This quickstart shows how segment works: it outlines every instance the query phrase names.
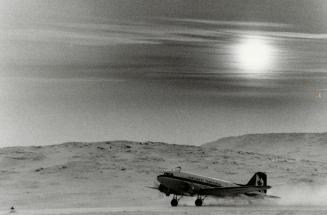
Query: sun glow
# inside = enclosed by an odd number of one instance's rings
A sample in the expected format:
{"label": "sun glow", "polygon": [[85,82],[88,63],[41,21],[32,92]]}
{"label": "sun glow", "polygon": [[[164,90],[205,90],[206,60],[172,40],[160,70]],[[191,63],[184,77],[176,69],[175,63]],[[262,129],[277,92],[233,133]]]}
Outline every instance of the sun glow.
{"label": "sun glow", "polygon": [[237,63],[240,69],[249,73],[263,73],[270,69],[272,65],[273,61],[273,55],[274,49],[265,38],[257,37],[247,37],[242,40],[236,47],[235,54],[236,52]]}

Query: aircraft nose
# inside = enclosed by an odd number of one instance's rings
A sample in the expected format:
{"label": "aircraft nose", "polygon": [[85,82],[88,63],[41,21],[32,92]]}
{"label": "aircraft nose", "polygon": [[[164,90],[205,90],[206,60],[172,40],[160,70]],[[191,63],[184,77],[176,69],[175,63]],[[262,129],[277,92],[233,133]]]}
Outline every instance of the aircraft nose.
{"label": "aircraft nose", "polygon": [[158,175],[157,177],[157,181],[161,183],[162,183],[162,181],[163,175]]}

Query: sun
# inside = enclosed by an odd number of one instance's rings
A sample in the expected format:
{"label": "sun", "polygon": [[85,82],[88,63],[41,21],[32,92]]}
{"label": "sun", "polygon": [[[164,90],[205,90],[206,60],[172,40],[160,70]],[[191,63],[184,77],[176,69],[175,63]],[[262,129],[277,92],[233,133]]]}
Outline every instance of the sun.
{"label": "sun", "polygon": [[237,44],[235,52],[237,57],[237,63],[240,69],[246,72],[251,73],[263,73],[270,69],[272,65],[273,61],[273,55],[274,49],[265,38],[259,37],[247,37],[242,40],[239,44]]}

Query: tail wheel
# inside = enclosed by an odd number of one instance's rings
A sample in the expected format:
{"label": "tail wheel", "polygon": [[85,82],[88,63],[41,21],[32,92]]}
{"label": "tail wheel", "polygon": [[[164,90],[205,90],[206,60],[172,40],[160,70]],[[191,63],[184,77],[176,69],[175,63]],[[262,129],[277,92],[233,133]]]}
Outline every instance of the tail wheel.
{"label": "tail wheel", "polygon": [[198,206],[202,206],[203,202],[203,200],[199,198],[198,197],[195,201],[195,205]]}
{"label": "tail wheel", "polygon": [[172,207],[176,207],[178,205],[178,201],[177,198],[173,198],[171,201],[171,205]]}

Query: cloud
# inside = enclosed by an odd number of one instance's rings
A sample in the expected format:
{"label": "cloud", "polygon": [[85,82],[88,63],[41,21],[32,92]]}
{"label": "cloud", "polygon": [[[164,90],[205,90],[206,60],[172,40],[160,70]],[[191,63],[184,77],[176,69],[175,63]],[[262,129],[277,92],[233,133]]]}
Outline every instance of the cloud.
{"label": "cloud", "polygon": [[103,46],[121,44],[153,44],[169,42],[196,43],[207,43],[216,44],[222,42],[226,38],[238,37],[244,35],[260,35],[273,38],[296,39],[327,39],[327,34],[320,34],[292,32],[293,25],[283,23],[265,22],[227,21],[198,19],[158,18],[156,19],[149,19],[134,21],[111,20],[107,19],[87,21],[69,21],[71,22],[51,21],[27,22],[24,24],[18,24],[7,27],[2,26],[0,38],[4,42],[9,40],[20,41],[24,41],[62,43],[73,45],[88,46]]}
{"label": "cloud", "polygon": [[303,39],[322,40],[326,40],[327,38],[327,34],[323,33],[306,33],[302,32],[284,31],[265,31],[249,30],[231,29],[227,29],[223,31],[227,34],[249,35],[257,35],[264,36],[272,38],[291,39]]}
{"label": "cloud", "polygon": [[[159,85],[162,82],[170,85],[177,89],[185,89],[185,91],[195,91],[221,93],[257,94],[278,95],[311,91],[315,88],[322,88],[326,81],[326,72],[320,68],[315,68],[305,61],[310,57],[306,56],[306,52],[299,54],[293,51],[304,44],[309,48],[313,44],[307,43],[298,43],[286,44],[285,40],[296,40],[300,39],[321,40],[327,39],[327,34],[316,34],[271,30],[260,31],[243,29],[238,27],[251,26],[281,28],[289,31],[293,26],[278,23],[217,21],[194,19],[149,19],[141,21],[103,20],[96,22],[51,22],[47,21],[13,26],[1,29],[0,40],[10,45],[0,48],[2,54],[18,75],[23,75],[27,73],[31,76],[51,78],[89,78],[121,80],[150,81]],[[282,51],[278,53],[287,63],[260,75],[253,75],[244,73],[230,66],[233,62],[228,47],[247,35],[261,35],[275,43],[285,43]],[[313,59],[324,59],[324,50],[314,50],[321,57]],[[323,67],[323,63],[318,62],[314,67]],[[220,25],[228,25],[228,28],[219,28]],[[203,28],[202,24],[210,26]],[[180,24],[185,22],[189,25]],[[16,45],[21,43],[25,45]]]}
{"label": "cloud", "polygon": [[242,27],[261,27],[280,28],[290,28],[294,26],[291,24],[282,23],[268,22],[262,22],[242,21],[228,21],[214,20],[200,19],[180,18],[161,18],[161,20],[174,22],[184,24],[202,24],[206,25],[217,26]]}

